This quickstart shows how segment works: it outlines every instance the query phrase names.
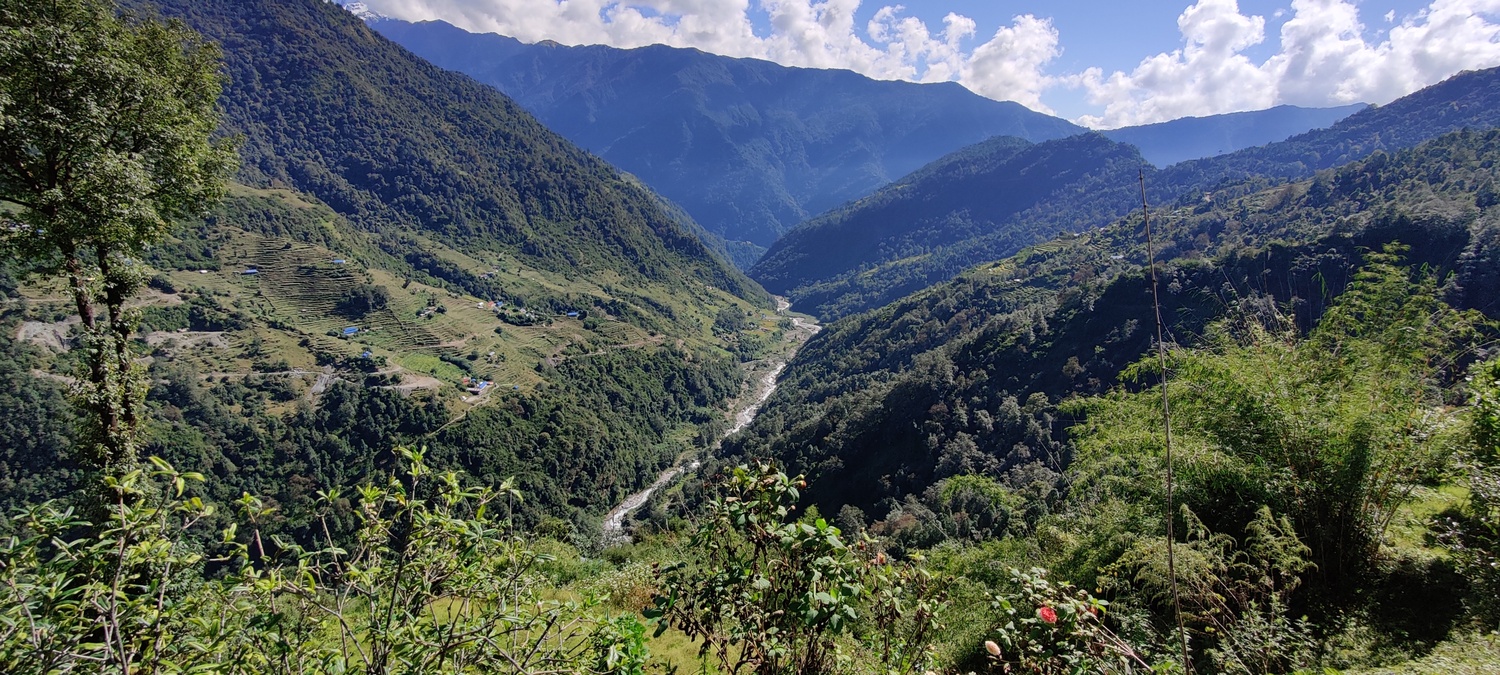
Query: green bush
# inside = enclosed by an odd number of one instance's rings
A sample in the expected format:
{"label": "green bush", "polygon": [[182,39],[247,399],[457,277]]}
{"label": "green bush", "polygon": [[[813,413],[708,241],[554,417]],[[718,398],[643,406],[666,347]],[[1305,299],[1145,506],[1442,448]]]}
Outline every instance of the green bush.
{"label": "green bush", "polygon": [[[114,501],[106,517],[95,526],[53,503],[34,508],[17,519],[15,532],[0,544],[0,671],[17,674],[71,672],[191,673],[412,673],[501,672],[639,673],[646,657],[644,630],[632,617],[609,618],[598,610],[598,600],[555,600],[538,565],[545,559],[496,517],[496,500],[519,498],[508,482],[496,489],[463,487],[454,473],[432,473],[419,451],[403,450],[407,473],[359,490],[356,510],[361,523],[352,546],[303,548],[277,537],[263,537],[259,527],[275,511],[249,495],[238,501],[245,531],[232,524],[222,531],[213,556],[188,536],[214,516],[213,506],[187,494],[189,484],[203,479],[153,458],[149,467],[104,479]],[[334,492],[321,494],[324,516],[348,499]],[[209,562],[228,568],[221,577],[202,574]]]}
{"label": "green bush", "polygon": [[350,289],[342,295],[337,304],[337,311],[344,316],[352,318],[360,318],[372,312],[386,308],[390,300],[390,293],[385,287],[368,284],[361,284]]}
{"label": "green bush", "polygon": [[1471,606],[1480,622],[1487,628],[1500,628],[1500,359],[1476,368],[1470,379],[1471,415],[1469,427],[1473,450],[1467,464],[1470,499],[1464,510],[1447,518],[1440,526],[1442,543],[1452,553],[1458,572],[1468,579],[1472,587]]}
{"label": "green bush", "polygon": [[[801,477],[791,478],[769,465],[737,466],[728,472],[690,544],[697,557],[660,569],[660,589],[647,616],[658,619],[657,635],[674,626],[701,644],[700,655],[706,666],[734,673],[744,669],[765,675],[796,672],[810,675],[833,672],[852,663],[881,672],[917,672],[929,666],[934,654],[928,639],[937,628],[935,610],[941,590],[923,570],[894,563],[864,541],[853,547],[846,545],[839,530],[820,518],[795,519],[793,514],[806,482]],[[851,650],[841,639],[846,636],[859,646]]]}
{"label": "green bush", "polygon": [[1100,673],[1130,673],[1153,668],[1145,658],[1106,626],[1103,618],[1109,604],[1070,584],[1050,582],[1044,569],[1034,568],[1029,571],[1011,569],[1011,582],[1016,591],[1008,593],[994,593],[989,597],[997,626],[984,644],[993,671],[1007,673],[1034,673],[1038,675]]}

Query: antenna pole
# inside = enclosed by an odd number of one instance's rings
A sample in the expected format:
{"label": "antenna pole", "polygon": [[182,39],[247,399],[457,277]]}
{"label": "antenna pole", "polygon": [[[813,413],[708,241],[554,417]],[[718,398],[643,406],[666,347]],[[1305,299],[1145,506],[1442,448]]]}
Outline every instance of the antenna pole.
{"label": "antenna pole", "polygon": [[1186,632],[1183,620],[1177,574],[1175,568],[1175,486],[1174,459],[1168,386],[1168,373],[1165,340],[1165,324],[1161,307],[1157,269],[1154,252],[1154,238],[1150,223],[1145,187],[1143,169],[1138,169],[1138,173],[1143,214],[1143,221],[1147,243],[1152,296],[1157,328],[1157,351],[1161,373],[1161,385],[1165,448],[1166,527],[1167,557],[1171,591],[1184,672],[1192,673]]}

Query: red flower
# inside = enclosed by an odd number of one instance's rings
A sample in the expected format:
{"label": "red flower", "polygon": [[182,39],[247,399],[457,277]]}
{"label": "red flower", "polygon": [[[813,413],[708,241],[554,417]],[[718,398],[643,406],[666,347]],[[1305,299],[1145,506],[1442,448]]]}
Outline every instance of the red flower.
{"label": "red flower", "polygon": [[1043,606],[1037,610],[1038,617],[1045,622],[1049,624],[1057,623],[1057,614],[1051,607]]}

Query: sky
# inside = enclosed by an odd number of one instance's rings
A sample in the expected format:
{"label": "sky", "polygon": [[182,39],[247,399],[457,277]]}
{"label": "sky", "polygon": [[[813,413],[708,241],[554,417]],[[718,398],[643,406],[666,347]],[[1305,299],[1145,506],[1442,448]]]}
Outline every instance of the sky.
{"label": "sky", "polygon": [[410,21],[441,19],[471,31],[502,33],[529,42],[552,40],[566,44],[605,44],[627,48],[660,43],[731,56],[761,58],[792,66],[850,69],[874,78],[925,82],[954,81],[995,100],[1009,100],[1095,128],[1111,128],[1282,105],[1329,106],[1359,102],[1383,104],[1463,70],[1500,66],[1500,0],[919,0],[398,0],[363,0],[372,11]]}

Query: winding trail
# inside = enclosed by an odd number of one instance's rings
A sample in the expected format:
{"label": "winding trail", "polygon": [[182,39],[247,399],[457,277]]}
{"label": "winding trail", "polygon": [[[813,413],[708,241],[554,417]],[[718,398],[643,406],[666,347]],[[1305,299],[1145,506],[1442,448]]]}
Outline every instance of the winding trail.
{"label": "winding trail", "polygon": [[[790,332],[790,339],[794,341],[794,346],[777,359],[770,361],[774,366],[760,377],[755,386],[754,394],[743,401],[743,405],[735,411],[733,424],[711,451],[717,451],[723,439],[742,431],[754,420],[764,402],[776,391],[779,377],[799,347],[820,330],[821,326],[804,318],[793,316],[792,321],[795,329]],[[697,469],[701,463],[695,459],[685,464],[679,464],[662,471],[649,487],[628,496],[605,516],[601,530],[601,543],[606,547],[631,542],[630,536],[624,532],[624,520],[630,513],[644,505],[654,492],[664,487],[686,472]],[[789,308],[789,302],[777,296],[777,311],[782,314]]]}

